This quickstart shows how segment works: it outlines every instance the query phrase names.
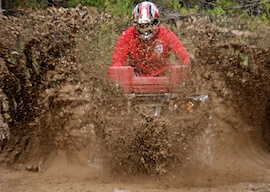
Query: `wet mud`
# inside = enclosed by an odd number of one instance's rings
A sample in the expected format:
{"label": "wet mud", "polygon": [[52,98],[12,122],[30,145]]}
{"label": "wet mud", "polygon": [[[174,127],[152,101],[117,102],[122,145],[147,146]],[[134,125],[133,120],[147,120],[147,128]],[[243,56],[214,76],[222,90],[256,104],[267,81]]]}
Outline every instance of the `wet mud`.
{"label": "wet mud", "polygon": [[[78,191],[90,188],[102,191],[121,191],[121,188],[136,191],[166,190],[173,191],[180,188],[187,191],[193,191],[206,189],[225,190],[269,190],[270,174],[270,86],[270,58],[268,26],[261,26],[254,32],[241,28],[242,20],[216,20],[200,17],[191,17],[175,22],[175,25],[168,25],[181,39],[192,56],[187,86],[178,90],[181,96],[208,95],[208,99],[195,110],[186,112],[190,118],[184,119],[182,113],[163,111],[160,116],[155,117],[152,109],[134,106],[128,111],[126,98],[117,88],[106,79],[107,70],[110,65],[112,51],[118,37],[128,25],[127,21],[121,24],[106,13],[99,13],[93,9],[79,7],[75,9],[26,10],[17,15],[0,17],[0,41],[0,96],[1,100],[0,137],[0,157],[3,173],[1,177],[1,190],[12,191],[14,179],[18,181],[16,189],[48,191],[53,190]],[[23,175],[28,179],[22,180]]]}

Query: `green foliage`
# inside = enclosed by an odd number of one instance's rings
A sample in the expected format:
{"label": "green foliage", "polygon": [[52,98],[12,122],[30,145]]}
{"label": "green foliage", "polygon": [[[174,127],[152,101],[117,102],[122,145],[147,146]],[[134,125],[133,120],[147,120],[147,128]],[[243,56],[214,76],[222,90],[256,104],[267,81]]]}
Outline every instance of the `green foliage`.
{"label": "green foliage", "polygon": [[215,7],[213,10],[208,10],[209,15],[219,17],[224,16],[227,12],[220,6]]}
{"label": "green foliage", "polygon": [[170,2],[169,5],[172,9],[176,10],[180,10],[181,6],[182,7],[178,0],[174,0]]}
{"label": "green foliage", "polygon": [[89,0],[69,0],[67,3],[67,7],[75,7],[79,4],[81,4],[83,6],[90,6],[102,9],[102,10],[106,10],[112,14],[114,16],[122,17],[127,15],[131,15],[133,8],[133,0],[95,0],[97,1]]}
{"label": "green foliage", "polygon": [[270,25],[270,1],[266,0],[264,0],[261,6],[262,14],[257,16],[255,16],[249,15],[245,10],[244,12],[240,14],[241,18],[245,20],[251,24],[248,24],[248,29],[252,31],[258,29],[259,27],[268,26]]}
{"label": "green foliage", "polygon": [[[167,5],[172,9],[184,15],[195,14],[207,14],[212,17],[224,17],[230,15],[237,15],[244,19],[249,20],[254,20],[254,17],[246,7],[239,4],[242,1],[236,0],[217,0],[213,1],[183,0],[170,0],[172,1],[164,0],[158,0],[153,2],[159,2],[159,4]],[[135,4],[142,1],[134,0],[64,0],[66,7],[76,7],[79,3],[83,6],[88,6],[95,7],[103,11],[105,10],[112,14],[114,17],[118,17],[122,18],[127,16],[131,19],[131,14]],[[261,13],[255,16],[255,20],[261,21],[266,24],[270,25],[270,0],[262,0],[262,2],[259,6]],[[11,5],[16,7],[19,6],[31,8],[46,8],[48,5],[48,0],[27,0],[21,5],[20,0],[13,0]]]}
{"label": "green foliage", "polygon": [[270,18],[269,14],[263,13],[261,17],[261,20],[266,23],[270,25]]}
{"label": "green foliage", "polygon": [[210,9],[209,8],[208,13],[210,16],[218,17],[222,17],[228,14],[231,14],[235,12],[234,5],[235,7],[236,3],[234,0],[216,0],[215,5],[216,6],[212,9]]}
{"label": "green foliage", "polygon": [[21,4],[20,0],[17,0],[13,1],[13,6],[17,7],[18,6],[19,6],[27,8],[43,8],[43,9],[47,7],[48,5],[48,4],[47,0],[29,0],[25,1],[22,3]]}
{"label": "green foliage", "polygon": [[270,25],[270,1],[266,0],[263,0],[262,7],[263,14],[261,16],[262,21],[263,21],[268,24]]}
{"label": "green foliage", "polygon": [[107,0],[106,3],[106,10],[113,14],[113,15],[121,17],[126,16],[130,16],[134,7],[133,6],[133,0]]}
{"label": "green foliage", "polygon": [[240,16],[241,18],[246,20],[250,18],[249,14],[245,11],[246,12],[243,12]]}
{"label": "green foliage", "polygon": [[94,0],[96,1],[90,0],[69,0],[67,3],[67,7],[75,7],[79,4],[81,4],[83,6],[91,6],[100,8],[104,8],[107,1],[101,0]]}
{"label": "green foliage", "polygon": [[[205,13],[212,17],[224,17],[230,15],[239,15],[241,18],[249,20],[251,19],[254,20],[254,16],[253,16],[249,14],[244,6],[239,6],[240,1],[236,0],[218,0],[209,3],[208,6],[211,3],[212,7],[205,10],[207,4],[206,0],[204,3],[199,3],[199,1],[185,1],[173,0],[168,3],[169,7],[174,10],[184,15],[191,14]],[[260,7],[262,12],[262,14],[255,17],[258,21],[261,21],[267,24],[270,24],[270,1],[268,0],[263,0],[263,1]]]}
{"label": "green foliage", "polygon": [[168,4],[169,6],[170,7],[175,10],[180,11],[178,12],[185,15],[188,14],[194,14],[198,13],[199,9],[199,7],[200,6],[196,5],[192,8],[186,8],[182,6],[178,0],[174,0]]}
{"label": "green foliage", "polygon": [[223,9],[228,10],[229,9],[233,9],[233,7],[234,7],[236,3],[232,0],[217,0],[216,3],[217,7],[221,7]]}
{"label": "green foliage", "polygon": [[241,65],[244,67],[248,67],[249,62],[249,58],[247,54],[243,53],[239,54],[242,60]]}
{"label": "green foliage", "polygon": [[198,13],[199,9],[199,7],[200,6],[196,5],[194,7],[189,9],[189,11],[191,14],[195,14]]}
{"label": "green foliage", "polygon": [[189,13],[188,9],[187,9],[183,7],[182,6],[179,10],[180,13],[185,15],[189,14]]}

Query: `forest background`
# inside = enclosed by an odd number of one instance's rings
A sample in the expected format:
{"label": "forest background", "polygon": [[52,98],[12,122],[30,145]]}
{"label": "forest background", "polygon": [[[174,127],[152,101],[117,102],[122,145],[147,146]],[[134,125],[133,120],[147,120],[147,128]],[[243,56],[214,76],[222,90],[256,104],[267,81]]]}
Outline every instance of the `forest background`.
{"label": "forest background", "polygon": [[[175,17],[181,17],[189,15],[207,15],[217,17],[239,16],[244,19],[254,19],[260,21],[262,21],[267,24],[270,24],[270,0],[153,0],[153,2],[157,4],[160,9],[161,13],[168,12],[172,13],[173,11]],[[142,1],[138,0],[72,0],[0,0],[0,8],[3,13],[8,12],[16,8],[45,8],[49,6],[75,7],[79,5],[86,6],[96,7],[99,11],[106,11],[110,12],[113,16],[117,16],[121,17],[123,16],[130,15],[134,7],[138,3]]]}

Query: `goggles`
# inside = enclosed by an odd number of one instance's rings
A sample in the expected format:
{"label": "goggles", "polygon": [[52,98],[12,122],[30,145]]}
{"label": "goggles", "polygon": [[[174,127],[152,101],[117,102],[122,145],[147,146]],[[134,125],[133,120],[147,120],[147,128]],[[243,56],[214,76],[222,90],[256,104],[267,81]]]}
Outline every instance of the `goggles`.
{"label": "goggles", "polygon": [[135,23],[135,25],[136,31],[137,29],[140,33],[149,32],[150,32],[156,29],[157,29],[157,27],[159,23],[158,21],[154,21],[150,23]]}
{"label": "goggles", "polygon": [[145,39],[150,40],[156,32],[156,31],[158,28],[159,21],[157,20],[152,21],[154,22],[148,23],[134,23],[135,28],[138,32],[139,33],[141,38],[145,40]]}

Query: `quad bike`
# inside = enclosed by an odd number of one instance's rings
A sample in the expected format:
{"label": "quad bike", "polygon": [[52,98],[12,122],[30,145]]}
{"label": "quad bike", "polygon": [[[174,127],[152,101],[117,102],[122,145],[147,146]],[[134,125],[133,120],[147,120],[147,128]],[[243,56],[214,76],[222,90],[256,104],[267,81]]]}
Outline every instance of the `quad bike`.
{"label": "quad bike", "polygon": [[[130,66],[113,66],[109,67],[108,74],[109,79],[119,88],[121,88],[127,99],[128,111],[130,111],[131,106],[134,105],[145,106],[149,107],[154,108],[154,115],[159,116],[163,109],[167,109],[172,112],[183,112],[187,113],[192,112],[198,107],[200,103],[206,101],[209,95],[186,97],[182,97],[178,90],[181,88],[185,87],[186,82],[187,78],[187,68],[184,66],[175,65],[171,65],[167,70],[167,74],[164,76],[159,76],[159,73],[154,74],[151,76],[146,77],[136,76],[134,72],[134,68]],[[160,72],[164,72],[162,69]]]}

